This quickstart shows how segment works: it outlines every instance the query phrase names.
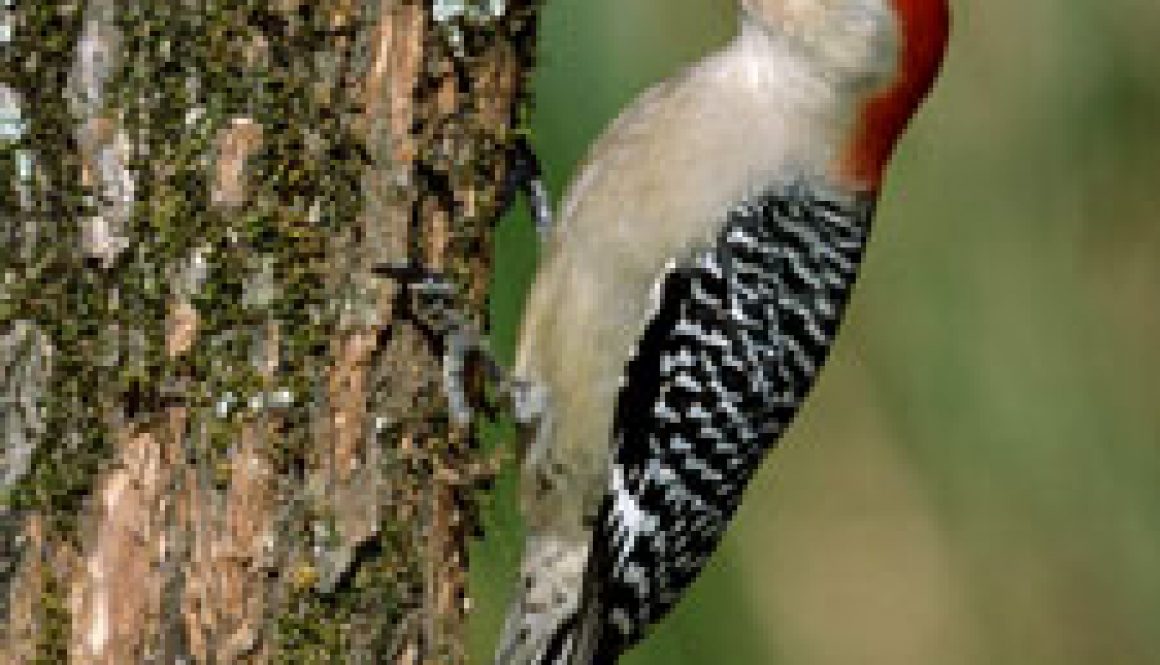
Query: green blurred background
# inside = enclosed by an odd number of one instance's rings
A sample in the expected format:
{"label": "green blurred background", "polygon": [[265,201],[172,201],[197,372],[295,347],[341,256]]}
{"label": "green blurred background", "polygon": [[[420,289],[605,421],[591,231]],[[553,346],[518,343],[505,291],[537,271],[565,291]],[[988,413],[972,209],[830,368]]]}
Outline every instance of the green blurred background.
{"label": "green blurred background", "polygon": [[[1160,192],[1160,3],[1155,0],[954,1],[955,32],[942,80],[905,139],[889,175],[863,277],[834,357],[803,413],[751,487],[729,537],[713,564],[676,611],[624,664],[933,665],[1160,664]],[[533,128],[553,191],[559,193],[590,140],[641,89],[729,38],[735,21],[731,0],[546,0]],[[487,664],[519,557],[520,540],[511,473],[502,479],[488,514],[489,537],[474,549],[472,647],[477,662]],[[521,302],[535,263],[535,240],[525,214],[517,213],[500,228],[494,301],[495,343],[509,358]]]}

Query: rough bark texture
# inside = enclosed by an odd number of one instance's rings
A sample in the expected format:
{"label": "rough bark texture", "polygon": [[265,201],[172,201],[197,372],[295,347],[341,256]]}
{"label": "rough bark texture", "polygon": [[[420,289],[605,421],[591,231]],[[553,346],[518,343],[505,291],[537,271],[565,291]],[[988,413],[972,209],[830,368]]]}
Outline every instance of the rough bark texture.
{"label": "rough bark texture", "polygon": [[[476,497],[496,463],[476,448],[472,432],[448,424],[441,384],[441,324],[454,310],[482,329],[492,227],[517,134],[534,37],[535,0],[481,3],[401,0],[255,1],[197,0],[49,0],[0,6],[0,615],[0,661],[16,663],[285,663],[463,662],[466,544],[474,529]],[[461,289],[453,302],[434,302],[371,272],[379,262],[408,262],[448,276]]]}

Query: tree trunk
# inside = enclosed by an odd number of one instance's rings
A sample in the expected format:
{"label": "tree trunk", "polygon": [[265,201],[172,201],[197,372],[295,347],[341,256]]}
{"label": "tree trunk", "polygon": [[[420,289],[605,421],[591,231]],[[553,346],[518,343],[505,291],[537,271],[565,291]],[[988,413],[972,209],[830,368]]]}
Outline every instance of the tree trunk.
{"label": "tree trunk", "polygon": [[[462,662],[467,540],[475,529],[476,499],[498,462],[477,448],[473,431],[450,423],[441,383],[441,322],[454,310],[482,329],[493,222],[519,131],[534,40],[536,0],[489,2],[426,0],[21,0],[0,6],[0,615],[0,661],[13,663]],[[434,303],[371,271],[379,263],[408,263],[448,276],[459,289],[453,303]]]}

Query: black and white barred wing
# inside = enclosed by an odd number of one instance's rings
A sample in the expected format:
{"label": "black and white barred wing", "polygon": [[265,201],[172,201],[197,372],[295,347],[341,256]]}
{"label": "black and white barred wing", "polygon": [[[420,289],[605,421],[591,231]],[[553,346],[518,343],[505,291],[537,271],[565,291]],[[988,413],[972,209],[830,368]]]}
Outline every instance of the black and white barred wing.
{"label": "black and white barred wing", "polygon": [[746,486],[767,451],[791,421],[814,382],[834,338],[861,259],[873,206],[868,199],[835,200],[793,187],[777,194],[760,197],[733,211],[717,242],[669,271],[660,286],[658,305],[626,369],[614,419],[615,448],[608,496],[599,518],[592,551],[590,591],[603,619],[600,653],[614,655],[633,643],[670,609],[714,552]]}

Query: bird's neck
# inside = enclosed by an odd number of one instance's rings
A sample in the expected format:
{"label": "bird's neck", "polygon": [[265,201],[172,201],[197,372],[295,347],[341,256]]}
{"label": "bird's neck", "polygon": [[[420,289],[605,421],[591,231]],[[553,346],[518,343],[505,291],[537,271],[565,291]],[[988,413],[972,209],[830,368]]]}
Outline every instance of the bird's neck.
{"label": "bird's neck", "polygon": [[842,178],[857,188],[875,191],[879,189],[885,169],[897,142],[913,115],[932,87],[940,69],[949,35],[949,11],[946,0],[889,0],[899,23],[899,55],[896,74],[888,85],[873,92],[860,101],[852,133],[841,154],[837,168]]}
{"label": "bird's neck", "polygon": [[[847,82],[843,74],[808,50],[794,34],[745,16],[738,37],[713,59],[719,64],[709,66],[705,84],[714,88],[728,88],[727,96],[747,101],[736,106],[745,109],[731,126],[739,123],[747,126],[745,154],[750,154],[757,165],[753,171],[773,173],[777,181],[791,182],[802,179],[850,189],[836,166],[843,162],[847,144],[856,124],[857,112],[864,94]],[[772,168],[764,167],[766,160],[773,160]]]}
{"label": "bird's neck", "polygon": [[848,189],[876,192],[899,137],[931,88],[941,65],[949,29],[949,12],[945,0],[884,0],[881,11],[868,10],[863,20],[856,20],[861,14],[824,13],[787,14],[780,24],[744,14],[734,54],[755,72],[754,87],[767,95],[772,110],[793,106],[795,114],[805,112],[828,117],[837,135],[826,136],[835,142],[827,170]]}

